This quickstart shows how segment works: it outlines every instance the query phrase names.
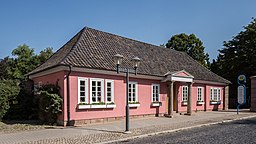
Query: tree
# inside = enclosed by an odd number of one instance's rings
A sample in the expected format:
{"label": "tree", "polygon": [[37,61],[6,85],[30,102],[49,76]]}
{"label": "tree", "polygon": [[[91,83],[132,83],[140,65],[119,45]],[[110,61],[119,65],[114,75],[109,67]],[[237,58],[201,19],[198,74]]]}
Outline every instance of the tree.
{"label": "tree", "polygon": [[178,34],[173,36],[169,39],[167,45],[166,43],[166,48],[174,49],[179,51],[183,51],[185,52],[194,59],[202,65],[208,68],[210,67],[209,56],[207,53],[205,55],[204,49],[203,42],[193,34],[188,35],[184,33],[180,34]]}
{"label": "tree", "polygon": [[[33,109],[34,105],[33,104],[34,96],[31,90],[32,84],[26,77],[25,75],[47,60],[53,53],[52,48],[47,48],[40,52],[39,56],[35,54],[33,49],[32,49],[28,46],[25,44],[19,46],[15,49],[12,52],[12,58],[6,57],[5,59],[1,60],[0,61],[0,80],[15,80],[19,86],[19,92],[18,92],[13,95],[13,99],[17,102],[8,104],[9,105],[5,107],[6,114],[5,118],[12,119],[27,119],[33,115]],[[1,102],[5,103],[7,101],[3,101],[8,97],[4,96],[0,101],[1,104]],[[4,92],[7,89],[3,89]]]}
{"label": "tree", "polygon": [[19,89],[18,83],[17,81],[9,80],[1,80],[0,83],[0,121],[2,118],[8,110],[10,108],[10,104],[16,102],[16,96],[19,92],[20,88]]}
{"label": "tree", "polygon": [[237,76],[241,74],[245,74],[247,77],[247,86],[248,86],[247,90],[248,90],[247,94],[249,95],[251,86],[249,77],[255,75],[256,75],[256,19],[253,19],[250,24],[249,24],[243,28],[245,29],[239,33],[229,41],[224,41],[223,48],[219,50],[219,54],[217,58],[212,65],[211,70],[216,73],[232,82],[232,84],[230,88],[230,97],[231,101],[230,102],[234,106],[236,105],[235,100],[236,102]]}

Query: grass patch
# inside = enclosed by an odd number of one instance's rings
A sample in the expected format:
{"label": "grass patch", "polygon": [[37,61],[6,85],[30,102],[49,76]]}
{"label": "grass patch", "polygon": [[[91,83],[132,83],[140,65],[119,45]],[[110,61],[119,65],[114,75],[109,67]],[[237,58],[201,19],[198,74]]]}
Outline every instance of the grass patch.
{"label": "grass patch", "polygon": [[45,125],[39,125],[23,124],[6,124],[2,122],[0,122],[0,134],[3,133],[12,133],[24,131],[30,131],[35,130],[46,129],[44,128],[49,126]]}

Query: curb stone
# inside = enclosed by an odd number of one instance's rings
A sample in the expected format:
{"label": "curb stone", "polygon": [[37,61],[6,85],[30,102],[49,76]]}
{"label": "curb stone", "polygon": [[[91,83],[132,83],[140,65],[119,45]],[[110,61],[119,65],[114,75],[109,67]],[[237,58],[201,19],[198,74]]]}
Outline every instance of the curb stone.
{"label": "curb stone", "polygon": [[142,138],[150,136],[162,134],[175,132],[179,131],[186,130],[194,128],[198,128],[200,127],[214,125],[222,123],[226,123],[234,121],[248,119],[256,117],[256,115],[251,115],[253,116],[250,116],[238,118],[227,120],[223,120],[216,122],[209,123],[205,124],[201,124],[193,126],[181,128],[169,130],[159,132],[155,132],[147,134],[146,134],[135,136],[130,137],[121,139],[115,140],[105,142],[97,143],[100,144],[105,144],[117,142],[125,141],[138,138]]}

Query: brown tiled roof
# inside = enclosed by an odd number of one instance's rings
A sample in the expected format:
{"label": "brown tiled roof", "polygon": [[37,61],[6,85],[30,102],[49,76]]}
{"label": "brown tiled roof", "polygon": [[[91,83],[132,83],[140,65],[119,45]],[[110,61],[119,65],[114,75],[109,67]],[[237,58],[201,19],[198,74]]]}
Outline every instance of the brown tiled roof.
{"label": "brown tiled roof", "polygon": [[95,69],[108,70],[115,71],[116,66],[112,57],[116,54],[120,54],[124,56],[122,65],[125,67],[132,67],[132,62],[130,61],[133,57],[137,56],[142,59],[141,63],[138,69],[138,73],[140,74],[156,76],[164,76],[168,72],[184,70],[188,72],[193,75],[195,80],[201,80],[224,83],[230,83],[229,81],[215,74],[202,66],[184,52],[180,52],[172,49],[168,49],[123,37],[86,27],[78,33],[68,42],[62,47],[51,57],[44,63],[33,71],[29,73],[29,75],[54,67],[60,65],[70,65],[70,64],[74,67],[79,67]]}

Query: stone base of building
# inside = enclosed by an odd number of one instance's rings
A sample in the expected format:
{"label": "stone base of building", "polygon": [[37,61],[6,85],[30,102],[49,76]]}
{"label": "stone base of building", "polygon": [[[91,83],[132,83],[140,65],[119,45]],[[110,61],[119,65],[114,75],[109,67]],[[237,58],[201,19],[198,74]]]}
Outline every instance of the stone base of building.
{"label": "stone base of building", "polygon": [[[121,120],[123,120],[126,118],[123,116],[121,117],[116,117],[106,118],[90,119],[75,120],[71,120],[71,121],[68,125],[67,121],[63,121],[59,120],[57,122],[58,125],[63,126],[81,126],[95,124],[101,124],[106,123],[113,122]],[[142,118],[151,117],[161,117],[165,115],[163,114],[146,114],[142,115],[130,115],[130,119]]]}

